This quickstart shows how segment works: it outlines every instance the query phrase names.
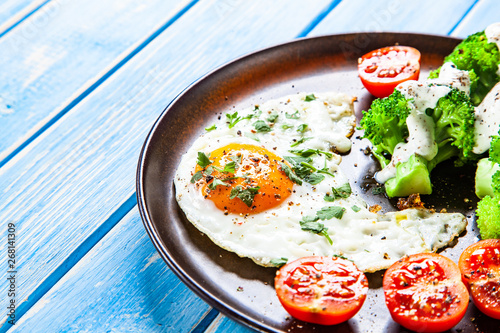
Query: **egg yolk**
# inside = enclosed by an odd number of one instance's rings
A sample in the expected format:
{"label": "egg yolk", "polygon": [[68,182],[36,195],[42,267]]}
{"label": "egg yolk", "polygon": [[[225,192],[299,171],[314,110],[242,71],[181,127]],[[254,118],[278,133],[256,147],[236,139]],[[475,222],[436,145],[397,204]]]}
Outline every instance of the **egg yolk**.
{"label": "egg yolk", "polygon": [[[216,206],[225,213],[252,214],[268,210],[279,205],[292,193],[293,183],[281,168],[280,162],[285,163],[283,159],[264,148],[246,144],[229,144],[210,153],[209,158],[212,163],[203,169],[205,176],[201,182],[202,186],[202,192],[206,199],[212,200]],[[196,171],[202,170],[198,165]]]}

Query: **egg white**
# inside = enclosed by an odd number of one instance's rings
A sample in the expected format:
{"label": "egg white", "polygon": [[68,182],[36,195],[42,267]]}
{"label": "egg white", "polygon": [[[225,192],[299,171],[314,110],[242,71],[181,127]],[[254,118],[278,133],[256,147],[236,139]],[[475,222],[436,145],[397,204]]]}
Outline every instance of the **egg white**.
{"label": "egg white", "polygon": [[[311,148],[325,151],[348,152],[351,146],[350,136],[353,132],[355,124],[353,98],[341,93],[314,93],[315,100],[308,101],[306,92],[263,103],[257,110],[250,108],[238,112],[237,116],[244,118],[249,115],[253,115],[251,119],[240,120],[234,127],[229,128],[228,119],[224,115],[216,125],[216,129],[206,132],[195,141],[190,149],[183,155],[174,179],[177,200],[187,219],[219,246],[240,256],[250,258],[260,265],[273,266],[273,260],[284,258],[289,261],[308,255],[342,255],[354,261],[361,270],[371,272],[386,268],[404,255],[422,252],[431,252],[447,244],[465,229],[466,220],[462,214],[438,214],[415,209],[389,213],[384,215],[370,212],[365,202],[355,195],[329,202],[324,200],[325,195],[349,181],[339,168],[341,156],[335,153],[330,159],[323,154],[313,156],[313,165],[319,169],[325,168],[335,176],[326,175],[324,180],[314,186],[304,181],[301,185],[294,184],[293,193],[277,207],[257,214],[226,214],[217,208],[211,200],[205,199],[200,189],[190,182],[195,170],[198,152],[208,154],[216,149],[232,143],[251,144],[263,147],[281,157],[294,156],[289,150]],[[301,229],[300,221],[307,216],[315,216],[323,207],[339,206],[344,208],[344,214],[340,219],[334,218],[317,221],[326,226],[332,245],[324,235]],[[254,123],[261,119],[272,125],[272,132],[256,133]],[[301,124],[307,124],[307,130],[303,132],[297,130]],[[269,122],[269,115],[278,115],[275,122]],[[310,138],[300,144],[302,138]]]}

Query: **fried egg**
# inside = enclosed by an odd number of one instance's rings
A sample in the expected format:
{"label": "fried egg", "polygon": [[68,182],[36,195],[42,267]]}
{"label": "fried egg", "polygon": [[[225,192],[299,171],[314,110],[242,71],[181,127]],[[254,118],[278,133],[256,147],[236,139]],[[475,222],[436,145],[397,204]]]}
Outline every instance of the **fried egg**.
{"label": "fried egg", "polygon": [[355,122],[353,97],[340,93],[300,93],[274,100],[237,112],[229,112],[197,139],[181,159],[174,180],[177,200],[187,219],[217,245],[242,257],[248,257],[261,266],[274,266],[281,262],[311,255],[331,256],[338,255],[353,260],[362,271],[371,272],[386,268],[404,255],[434,251],[448,243],[465,229],[467,219],[461,214],[440,214],[418,209],[382,214],[372,212],[363,200],[351,191],[349,180],[340,168],[341,154],[350,151],[351,145],[350,136],[354,133]]}

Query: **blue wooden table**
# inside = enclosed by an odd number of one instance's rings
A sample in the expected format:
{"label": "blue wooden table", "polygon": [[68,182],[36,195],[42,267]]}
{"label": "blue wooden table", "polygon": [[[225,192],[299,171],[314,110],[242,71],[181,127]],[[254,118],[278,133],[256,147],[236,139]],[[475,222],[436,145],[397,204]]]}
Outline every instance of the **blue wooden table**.
{"label": "blue wooden table", "polygon": [[[2,261],[0,332],[247,332],[251,331],[221,314],[192,293],[170,270],[154,248],[143,226],[137,207],[135,188],[135,174],[139,152],[149,130],[166,105],[186,87],[202,75],[232,59],[258,49],[306,36],[368,31],[391,31],[414,32],[464,37],[500,20],[500,4],[497,0],[387,1],[352,0],[270,1],[258,0],[4,0],[0,4],[0,214]],[[9,317],[12,299],[15,303],[15,322]],[[9,267],[8,254],[15,254],[15,264]],[[8,242],[10,233],[15,235],[15,242]]]}

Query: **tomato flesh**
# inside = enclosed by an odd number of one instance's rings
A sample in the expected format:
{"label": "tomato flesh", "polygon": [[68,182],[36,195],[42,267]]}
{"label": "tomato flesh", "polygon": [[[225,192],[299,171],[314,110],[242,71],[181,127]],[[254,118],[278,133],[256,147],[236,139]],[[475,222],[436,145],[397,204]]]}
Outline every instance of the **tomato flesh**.
{"label": "tomato flesh", "polygon": [[420,60],[421,56],[419,51],[414,48],[405,46],[392,46],[378,49],[370,52],[362,56],[358,61],[358,74],[364,86],[370,93],[379,98],[387,97],[392,93],[398,84],[408,80],[418,80],[420,72]]}
{"label": "tomato flesh", "polygon": [[483,240],[468,247],[462,254],[459,260],[459,266],[462,273],[462,279],[469,289],[473,302],[480,311],[489,316],[496,319],[500,319],[500,239],[490,239],[488,240]]}
{"label": "tomato flesh", "polygon": [[308,322],[325,325],[333,325],[346,321],[356,314],[363,305],[368,289],[368,282],[366,276],[351,261],[340,258],[313,256],[299,259],[285,265],[277,272],[275,280],[275,288],[279,299],[286,311],[295,318]]}
{"label": "tomato flesh", "polygon": [[460,272],[457,265],[449,259],[437,254],[425,253],[410,256],[402,259],[391,266],[384,275],[383,286],[387,306],[394,321],[411,330],[422,332],[436,332],[448,330],[457,324],[464,317],[468,303],[468,292],[461,280]]}

